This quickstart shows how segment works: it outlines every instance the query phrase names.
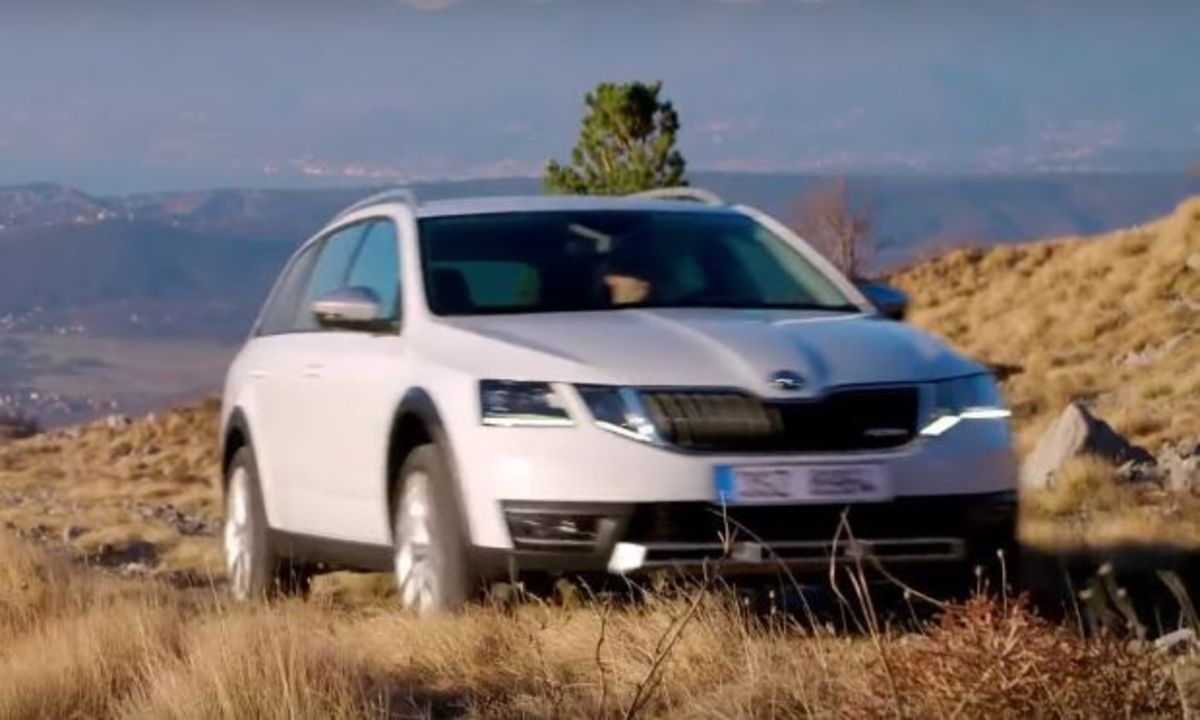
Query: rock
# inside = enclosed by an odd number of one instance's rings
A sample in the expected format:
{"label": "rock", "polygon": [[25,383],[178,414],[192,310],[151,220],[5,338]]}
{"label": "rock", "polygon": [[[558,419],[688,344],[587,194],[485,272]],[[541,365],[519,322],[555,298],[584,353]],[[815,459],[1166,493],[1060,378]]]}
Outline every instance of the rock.
{"label": "rock", "polygon": [[157,547],[150,543],[139,539],[120,546],[104,544],[91,559],[100,566],[117,568],[127,565],[151,565],[158,557]]}
{"label": "rock", "polygon": [[125,428],[132,424],[132,420],[126,416],[113,414],[104,418],[103,423],[106,427],[113,430]]}
{"label": "rock", "polygon": [[63,542],[69,544],[87,532],[86,528],[74,525],[69,525],[63,529]]}
{"label": "rock", "polygon": [[20,534],[27,540],[37,543],[44,542],[49,539],[51,535],[50,528],[43,524],[38,524],[20,531]]}
{"label": "rock", "polygon": [[143,578],[148,577],[153,574],[153,568],[149,565],[143,562],[129,562],[121,564],[117,567],[117,572],[124,577],[130,577]]}
{"label": "rock", "polygon": [[1190,448],[1183,445],[1177,446],[1167,446],[1160,452],[1158,460],[1158,472],[1164,487],[1170,491],[1182,494],[1200,494],[1200,442],[1192,444]]}
{"label": "rock", "polygon": [[1080,403],[1071,403],[1045,433],[1039,439],[1033,451],[1025,460],[1021,468],[1020,479],[1022,487],[1036,490],[1051,487],[1058,472],[1072,459],[1087,455],[1099,457],[1119,466],[1128,464],[1135,465],[1154,465],[1154,457],[1146,450],[1132,444],[1101,419],[1094,416]]}
{"label": "rock", "polygon": [[1129,461],[1121,465],[1117,470],[1117,476],[1123,480],[1133,483],[1163,483],[1163,474],[1157,463]]}
{"label": "rock", "polygon": [[1190,650],[1197,646],[1196,632],[1189,628],[1184,628],[1166,634],[1158,638],[1154,643],[1156,648],[1161,651],[1168,652],[1179,650]]}
{"label": "rock", "polygon": [[216,534],[218,527],[216,522],[204,516],[183,511],[170,504],[139,504],[134,507],[143,518],[157,520],[169,526],[181,535],[190,536]]}

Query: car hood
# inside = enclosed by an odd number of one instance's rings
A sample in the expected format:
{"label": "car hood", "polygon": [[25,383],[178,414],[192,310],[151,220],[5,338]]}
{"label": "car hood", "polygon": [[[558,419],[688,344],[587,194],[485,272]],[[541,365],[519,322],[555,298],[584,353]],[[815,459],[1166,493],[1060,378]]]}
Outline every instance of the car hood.
{"label": "car hood", "polygon": [[[740,387],[767,396],[801,397],[837,385],[924,381],[979,372],[984,368],[950,350],[944,343],[913,327],[867,315],[820,312],[690,309],[640,309],[616,311],[447,318],[438,322],[442,335],[436,345],[446,360],[478,377],[650,386]],[[781,370],[796,374],[803,380],[800,389],[780,390],[770,380]]]}

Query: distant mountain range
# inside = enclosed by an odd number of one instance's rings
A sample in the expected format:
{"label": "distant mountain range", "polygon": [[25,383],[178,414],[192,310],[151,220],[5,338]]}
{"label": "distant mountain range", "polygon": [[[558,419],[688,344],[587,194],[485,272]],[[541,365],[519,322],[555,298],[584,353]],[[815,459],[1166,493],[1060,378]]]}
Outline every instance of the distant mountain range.
{"label": "distant mountain range", "polygon": [[[34,184],[0,189],[0,330],[123,336],[173,336],[230,339],[243,332],[272,279],[291,249],[346,204],[372,191],[368,188],[299,189],[295,190],[227,189],[98,197],[58,184]],[[1162,174],[1067,174],[1020,177],[976,176],[863,176],[848,179],[855,197],[872,208],[882,248],[879,264],[897,264],[931,248],[962,244],[993,244],[1061,234],[1090,233],[1130,225],[1168,212],[1182,197],[1200,192],[1200,178]],[[698,173],[692,180],[734,201],[754,204],[788,220],[800,197],[830,179],[812,176],[723,173]],[[536,178],[429,183],[415,188],[420,198],[539,193]]]}

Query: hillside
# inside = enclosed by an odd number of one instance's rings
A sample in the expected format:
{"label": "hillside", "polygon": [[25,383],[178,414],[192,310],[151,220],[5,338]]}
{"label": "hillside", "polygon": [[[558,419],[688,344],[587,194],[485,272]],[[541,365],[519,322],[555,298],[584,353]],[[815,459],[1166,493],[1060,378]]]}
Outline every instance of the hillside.
{"label": "hillside", "polygon": [[72,188],[48,183],[35,183],[26,185],[0,188],[0,229],[71,224],[87,224],[103,221],[117,216],[116,209],[104,201]]}
{"label": "hillside", "polygon": [[[912,322],[937,333],[975,357],[1009,367],[1004,387],[1014,409],[1020,449],[1026,450],[1069,400],[1083,400],[1135,441],[1157,452],[1163,443],[1200,440],[1200,199],[1196,198],[1182,204],[1170,216],[1138,227],[1093,238],[1066,238],[1013,247],[959,250],[899,272],[893,280],[912,294]],[[219,573],[214,533],[220,514],[214,457],[217,405],[212,402],[131,422],[105,421],[0,446],[0,519],[27,533],[68,545],[84,555],[122,560],[121,549],[139,541],[153,544],[153,566],[170,572]],[[1085,476],[1081,481],[1090,516],[1079,516],[1072,496],[1050,498],[1048,511],[1027,518],[1036,537],[1072,543],[1088,536],[1089,528],[1102,527],[1106,537],[1158,539],[1164,531],[1200,547],[1200,500],[1164,497],[1153,487],[1103,494]],[[1065,537],[1046,530],[1047,525],[1073,528]],[[1146,512],[1131,524],[1127,519],[1141,508]]]}
{"label": "hillside", "polygon": [[[1089,588],[1083,616],[1107,631],[1086,639],[1072,625],[1048,622],[1011,599],[945,606],[939,622],[922,621],[914,614],[882,620],[869,600],[839,603],[841,625],[757,613],[728,593],[708,585],[662,588],[633,604],[598,597],[581,603],[570,594],[546,601],[475,607],[463,616],[423,622],[397,612],[386,596],[387,576],[318,576],[310,599],[244,607],[229,606],[221,594],[216,401],[211,401],[129,421],[119,416],[22,440],[0,443],[0,717],[340,717],[1041,717],[1175,717],[1200,702],[1200,645],[1176,632],[1172,652],[1107,634],[1138,632],[1123,590]],[[1008,366],[1007,386],[1025,448],[1065,401],[1082,398],[1147,447],[1197,436],[1200,426],[1197,328],[1200,322],[1200,198],[1160,221],[1096,238],[1065,238],[1022,247],[957,251],[898,273],[895,280],[914,295],[913,320],[987,361]],[[1041,544],[1162,539],[1164,528],[1200,548],[1200,501],[1120,486],[1074,471],[1069,492],[1027,498],[1022,533]]]}
{"label": "hillside", "polygon": [[[232,237],[216,236],[150,222],[118,220],[100,223],[16,228],[0,233],[0,331],[4,330],[3,316],[14,329],[21,329],[21,318],[36,314],[42,324],[53,322],[66,326],[82,324],[88,334],[101,336],[144,335],[178,335],[231,337],[245,330],[248,314],[258,305],[291,249],[289,245]],[[171,323],[170,316],[192,307],[188,323]]]}
{"label": "hillside", "polygon": [[[1093,238],[1071,237],[1019,246],[959,250],[896,274],[892,280],[912,294],[912,322],[942,336],[974,357],[1005,368],[1005,391],[1013,408],[1019,450],[1024,454],[1070,401],[1082,401],[1129,439],[1161,456],[1164,451],[1190,453],[1200,446],[1200,198],[1192,198],[1162,220]],[[1110,547],[1123,544],[1200,549],[1200,499],[1193,493],[1170,492],[1155,482],[1130,482],[1113,467],[1084,458],[1065,468],[1062,479],[1049,491],[1025,494],[1021,533],[1026,542],[1045,547]]]}
{"label": "hillside", "polygon": [[[223,303],[223,318],[209,325],[200,316],[163,328],[145,326],[142,333],[226,337],[230,326],[245,327],[286,254],[349,202],[372,191],[368,188],[264,189],[226,189],[94,197],[64,185],[38,184],[0,188],[0,333],[9,315],[19,319],[36,310],[57,317],[86,315],[90,307],[120,300],[136,306],[143,317],[162,316],[184,304]],[[950,243],[992,245],[1063,233],[1093,233],[1167,211],[1172,203],[1200,190],[1200,179],[1179,175],[1076,174],[1071,175],[948,177],[865,176],[848,179],[855,198],[870,207],[880,232],[880,262],[888,266]],[[733,201],[758,205],[788,221],[799,197],[831,180],[822,176],[697,173],[694,183],[711,187]],[[425,183],[416,187],[421,198],[541,192],[536,179],[511,178],[502,180]],[[126,318],[92,314],[86,331],[92,335],[124,335],[129,330]]]}
{"label": "hillside", "polygon": [[216,534],[221,516],[216,448],[218,404],[210,402],[191,408],[183,408],[131,422],[117,416],[86,426],[63,430],[19,441],[0,441],[0,528],[6,527],[30,539],[66,550],[106,567],[132,567],[141,572],[158,571],[201,579],[221,574]]}
{"label": "hillside", "polygon": [[1012,374],[1004,384],[1020,431],[1020,448],[1027,450],[1042,428],[1071,400],[1084,400],[1133,439],[1154,449],[1163,442],[1200,437],[1200,197],[1183,202],[1170,216],[1137,227],[1090,238],[1071,237],[987,250],[961,249],[897,273],[891,280],[912,295],[911,322],[932,331],[979,360],[1011,367]]}

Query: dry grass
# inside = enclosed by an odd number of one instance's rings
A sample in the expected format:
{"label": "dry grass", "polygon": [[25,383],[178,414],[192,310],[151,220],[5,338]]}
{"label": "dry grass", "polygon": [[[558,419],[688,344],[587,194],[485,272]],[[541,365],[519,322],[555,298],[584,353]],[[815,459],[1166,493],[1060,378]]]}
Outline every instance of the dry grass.
{"label": "dry grass", "polygon": [[[670,593],[633,604],[591,603],[581,608],[532,604],[504,610],[480,606],[460,617],[421,622],[382,604],[281,603],[270,607],[229,607],[209,591],[178,591],[147,581],[120,580],[68,564],[0,534],[0,553],[13,560],[13,571],[0,577],[0,718],[365,718],[463,715],[473,717],[625,717],[640,697],[639,717],[1024,717],[1172,716],[1180,711],[1165,656],[1113,641],[1081,639],[1068,629],[1041,621],[1016,604],[980,601],[953,610],[937,625],[881,630],[877,636],[842,636],[748,613],[720,592]],[[668,653],[664,639],[679,637]]]}
{"label": "dry grass", "polygon": [[[220,518],[219,465],[215,450],[218,433],[218,403],[210,402],[112,427],[103,422],[0,445],[0,524],[38,537],[65,543],[74,551],[103,562],[120,560],[124,550],[138,543],[151,543],[155,554],[149,563],[205,577],[221,573],[219,554],[210,534]],[[208,527],[188,527],[202,520]]]}
{"label": "dry grass", "polygon": [[[984,250],[976,248],[956,250],[897,273],[892,280],[912,295],[912,321],[985,362],[1019,368],[1003,385],[1013,408],[1019,452],[1029,452],[1038,437],[1070,401],[1084,401],[1120,432],[1155,452],[1165,442],[1200,439],[1200,270],[1188,268],[1187,259],[1200,251],[1200,197],[1182,203],[1172,215],[1147,225],[1094,238],[1070,238]],[[1117,543],[1157,543],[1200,548],[1200,499],[1163,493],[1153,486],[1133,487],[1115,478],[1113,469],[1085,459],[1069,469],[1061,486],[1047,493],[1028,493],[1023,502],[1022,539],[1047,547],[1102,546]]]}
{"label": "dry grass", "polygon": [[1164,441],[1200,437],[1200,271],[1187,268],[1187,258],[1200,250],[1200,198],[1192,198],[1159,222],[1094,238],[1070,238],[989,249],[960,249],[896,274],[892,280],[912,295],[912,322],[948,339],[951,343],[983,361],[1022,368],[1004,384],[1015,413],[1020,449],[1029,450],[1040,432],[1072,399],[1089,402],[1120,431],[1154,450]]}
{"label": "dry grass", "polygon": [[1133,544],[1193,550],[1200,547],[1200,498],[1168,492],[1153,483],[1132,483],[1118,476],[1116,469],[1101,459],[1083,457],[1070,462],[1063,470],[1054,487],[1045,491],[1025,493],[1022,503],[1022,538],[1026,543],[1046,548],[1110,547]]}

